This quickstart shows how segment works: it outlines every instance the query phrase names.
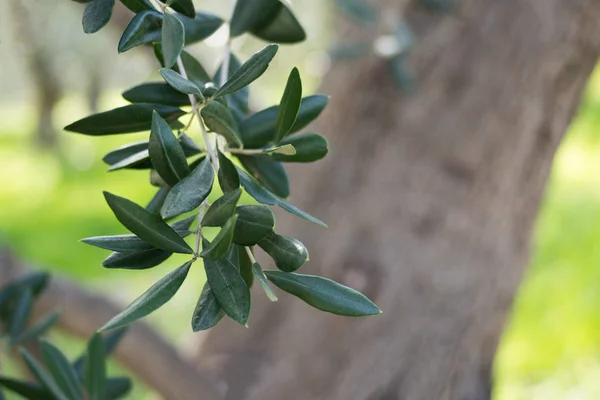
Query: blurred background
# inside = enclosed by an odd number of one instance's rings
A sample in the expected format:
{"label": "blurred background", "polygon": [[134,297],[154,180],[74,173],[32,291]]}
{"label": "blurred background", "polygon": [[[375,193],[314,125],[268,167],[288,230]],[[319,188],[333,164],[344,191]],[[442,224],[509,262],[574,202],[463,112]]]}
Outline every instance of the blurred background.
{"label": "blurred background", "polygon": [[[124,232],[106,205],[101,193],[104,189],[144,204],[155,191],[138,171],[105,172],[106,166],[101,160],[104,153],[130,141],[145,138],[146,134],[96,138],[65,133],[61,127],[94,111],[106,110],[126,103],[119,93],[144,81],[156,79],[158,68],[150,51],[139,49],[117,56],[116,45],[127,20],[115,18],[106,30],[91,36],[83,34],[80,23],[82,6],[70,1],[17,0],[0,2],[0,207],[0,245],[28,263],[66,277],[96,291],[108,293],[113,300],[126,304],[182,260],[173,256],[168,264],[141,274],[131,271],[106,271],[99,265],[107,252],[77,242],[83,237]],[[595,173],[600,153],[600,71],[594,74],[576,118],[558,153],[537,225],[533,253],[527,275],[519,294],[495,364],[496,399],[600,399],[600,227],[600,175]],[[284,47],[267,74],[259,80],[251,95],[252,108],[259,109],[277,103],[289,69],[296,64],[303,74],[306,94],[316,91],[330,64],[328,52],[335,44],[333,19],[338,11],[330,1],[306,0],[293,4],[310,37],[302,46]],[[149,320],[183,352],[201,343],[202,335],[191,335],[187,322],[205,278],[196,272],[179,295]],[[220,31],[192,50],[210,70],[215,71],[227,32]],[[202,8],[227,18],[233,2],[220,0],[202,1]],[[244,57],[259,49],[261,44],[250,39],[235,41],[234,52]],[[82,342],[60,335],[57,339],[75,354],[81,350]],[[156,398],[142,385],[137,385],[132,399]]]}

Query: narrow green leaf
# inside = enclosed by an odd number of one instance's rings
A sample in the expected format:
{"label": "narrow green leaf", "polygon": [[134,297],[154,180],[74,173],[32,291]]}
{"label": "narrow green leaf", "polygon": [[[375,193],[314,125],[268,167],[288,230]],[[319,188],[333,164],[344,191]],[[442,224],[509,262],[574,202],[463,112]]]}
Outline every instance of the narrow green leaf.
{"label": "narrow green leaf", "polygon": [[8,378],[0,377],[0,387],[3,387],[7,390],[17,394],[28,400],[55,400],[55,399],[50,392],[38,385],[26,382],[22,382]]}
{"label": "narrow green leaf", "polygon": [[111,400],[117,400],[123,398],[128,395],[131,391],[133,386],[131,379],[124,377],[118,377],[114,378],[109,378],[107,382],[107,398]]}
{"label": "narrow green leaf", "polygon": [[351,288],[342,285],[329,279],[315,276],[295,274],[278,271],[264,271],[268,279],[281,289],[293,295],[298,297],[317,309],[339,315],[355,317],[381,314],[380,309],[364,295]]}
{"label": "narrow green leaf", "polygon": [[68,398],[72,400],[83,400],[83,393],[75,373],[70,363],[64,354],[55,346],[45,340],[41,342],[41,349],[44,362],[57,385]]}
{"label": "narrow green leaf", "polygon": [[279,235],[273,232],[272,232],[259,242],[259,246],[271,256],[279,269],[285,272],[293,272],[297,270],[305,264],[309,257],[306,247],[298,240],[294,238]]}
{"label": "narrow green leaf", "polygon": [[224,136],[227,142],[238,147],[242,147],[242,143],[236,121],[228,109],[219,102],[214,101],[202,108],[201,113],[204,122],[209,129],[210,130]]}
{"label": "narrow green leaf", "polygon": [[144,140],[140,141],[126,144],[108,153],[103,157],[103,161],[108,165],[112,165],[148,149],[148,140]]}
{"label": "narrow green leaf", "polygon": [[[152,245],[144,241],[136,235],[114,235],[112,236],[100,236],[87,238],[80,240],[83,242],[90,245],[104,249],[111,250],[117,252],[142,252],[140,251],[155,249]],[[196,216],[192,216],[169,225],[173,230],[183,238],[190,234],[189,227]]]}
{"label": "narrow green leaf", "polygon": [[138,132],[150,130],[152,123],[152,116],[154,111],[158,112],[167,122],[172,123],[186,113],[178,108],[159,105],[145,104],[132,104],[126,106],[117,108],[110,111],[92,115],[75,122],[64,128],[65,130],[95,136]]}
{"label": "narrow green leaf", "polygon": [[258,26],[267,24],[269,21],[277,12],[281,4],[280,4],[279,0],[248,0],[236,2],[236,6],[230,23],[230,37],[236,37]]}
{"label": "narrow green leaf", "polygon": [[192,0],[173,0],[175,1],[171,2],[170,7],[174,10],[188,17],[193,18],[195,17],[195,9]]}
{"label": "narrow green leaf", "polygon": [[275,216],[269,207],[256,205],[238,206],[236,212],[238,216],[238,220],[235,228],[233,241],[238,244],[245,246],[252,246],[257,244],[268,236],[273,230],[275,223]]}
{"label": "narrow green leaf", "polygon": [[[238,245],[233,246],[237,248],[238,258],[238,262],[240,270],[240,273],[248,288],[250,288],[253,286],[254,276],[252,268],[253,264],[251,260],[246,251],[246,247]],[[252,249],[249,250],[252,251]]]}
{"label": "narrow green leaf", "polygon": [[284,144],[282,145],[281,145],[265,149],[263,154],[272,155],[278,155],[276,154],[283,155],[291,156],[297,154],[296,150],[293,145],[289,144]]}
{"label": "narrow green leaf", "polygon": [[279,142],[289,134],[295,123],[299,112],[302,99],[302,84],[299,72],[297,68],[293,68],[289,76],[282,99],[281,100],[276,120],[276,142]]}
{"label": "narrow green leaf", "polygon": [[116,217],[125,227],[145,241],[160,249],[172,252],[179,253],[191,254],[194,252],[181,237],[158,216],[149,212],[140,206],[126,199],[107,192],[103,192],[106,200]]}
{"label": "narrow green leaf", "polygon": [[[128,144],[106,154],[102,161],[110,165],[109,171],[116,171],[124,168],[133,169],[152,169],[153,167],[148,150],[149,145],[149,141],[145,140]],[[202,152],[184,133],[180,138],[180,143],[186,157],[190,157],[201,153]]]}
{"label": "narrow green leaf", "polygon": [[58,386],[54,380],[40,363],[25,349],[21,347],[20,352],[28,368],[35,377],[37,381],[41,383],[44,387],[50,391],[55,398],[55,400],[70,400],[62,391]]}
{"label": "narrow green leaf", "polygon": [[137,14],[145,10],[153,10],[154,8],[152,4],[149,0],[120,0],[122,4],[126,6],[128,9]]}
{"label": "narrow green leaf", "polygon": [[274,57],[278,50],[278,45],[271,44],[255,54],[234,73],[231,77],[217,92],[213,97],[216,98],[232,93],[245,87],[261,76],[267,69],[271,61]]}
{"label": "narrow green leaf", "polygon": [[253,35],[268,42],[291,44],[300,42],[306,40],[306,34],[302,26],[290,8],[281,2],[279,2],[279,6],[266,23],[256,26],[250,31]]}
{"label": "narrow green leaf", "polygon": [[181,54],[181,59],[188,77],[188,80],[194,83],[197,87],[203,88],[207,83],[211,81],[210,77],[198,60],[187,52],[183,51]]}
{"label": "narrow green leaf", "polygon": [[186,278],[192,263],[187,262],[164,277],[141,296],[130,304],[125,310],[116,316],[99,330],[104,331],[114,329],[125,326],[135,321],[145,317],[158,309],[168,302],[174,296],[181,286]]}
{"label": "narrow green leaf", "polygon": [[202,221],[202,226],[213,227],[223,226],[233,215],[235,211],[238,202],[242,193],[241,189],[238,188],[230,192],[226,192],[223,196],[216,200],[208,209]]}
{"label": "narrow green leaf", "polygon": [[[208,283],[219,304],[230,317],[241,324],[245,325],[248,319],[250,310],[250,293],[246,284],[240,274],[238,266],[233,263],[229,257],[225,257],[215,260],[205,259],[204,262]],[[229,252],[237,251],[233,246]]]}
{"label": "narrow green leaf", "polygon": [[147,149],[126,157],[121,160],[116,162],[110,165],[106,172],[111,172],[120,170],[125,169],[133,169],[137,170],[146,169],[152,169],[153,167],[148,150]]}
{"label": "narrow green leaf", "polygon": [[238,216],[234,214],[223,226],[213,241],[204,246],[200,256],[206,260],[208,259],[213,260],[219,259],[225,256],[230,248],[233,240],[234,232]]}
{"label": "narrow green leaf", "polygon": [[263,186],[277,196],[284,198],[290,197],[290,189],[288,177],[284,167],[281,163],[273,160],[270,156],[264,155],[254,155],[250,156],[246,155],[238,155],[238,158],[242,164],[254,178],[258,180]]}
{"label": "narrow green leaf", "polygon": [[188,106],[191,104],[188,96],[175,90],[167,84],[162,82],[151,82],[136,86],[124,92],[122,95],[124,99],[132,103],[151,103],[177,107]]}
{"label": "narrow green leaf", "polygon": [[164,119],[162,119],[158,113],[154,111],[152,122],[152,126],[149,145],[149,153],[153,166],[161,177],[171,186],[175,185],[189,174],[189,168],[187,162],[186,157],[181,145]]}
{"label": "narrow green leaf", "polygon": [[102,263],[103,267],[110,269],[118,269],[141,270],[149,269],[161,264],[169,258],[173,253],[167,251],[156,249],[150,249],[152,250],[147,250],[127,252],[115,252],[110,254]]}
{"label": "narrow green leaf", "polygon": [[146,207],[146,210],[154,214],[159,214],[162,206],[171,188],[163,188],[158,189],[158,190]]}
{"label": "narrow green leaf", "polygon": [[122,53],[132,49],[138,46],[162,40],[161,39],[161,32],[163,20],[163,15],[157,11],[151,10],[145,10],[134,16],[126,28],[118,44],[118,52]]}
{"label": "narrow green leaf", "polygon": [[252,270],[253,274],[257,279],[268,298],[273,302],[279,301],[278,299],[272,288],[271,288],[263,271],[261,267],[258,263],[253,263]]}
{"label": "narrow green leaf", "polygon": [[[251,148],[259,148],[264,146],[276,139],[276,121],[279,110],[279,106],[273,106],[257,113],[244,120],[240,125],[240,131],[244,147]],[[303,98],[300,107],[296,120],[289,133],[295,133],[306,127],[320,115],[327,105],[328,101],[328,97],[323,95],[311,95]]]}
{"label": "narrow green leaf", "polygon": [[183,24],[178,18],[170,14],[165,14],[164,17],[162,29],[162,51],[166,68],[170,68],[175,64],[183,49],[185,41],[185,33]]}
{"label": "narrow green leaf", "polygon": [[19,337],[24,330],[26,326],[30,316],[32,308],[32,303],[33,295],[31,289],[25,289],[20,294],[10,321],[9,332],[12,343]]}
{"label": "narrow green leaf", "polygon": [[168,194],[161,211],[163,218],[171,218],[193,210],[200,206],[208,196],[212,190],[214,179],[214,171],[209,159],[205,158],[192,172],[192,173],[175,185]]}
{"label": "narrow green leaf", "polygon": [[82,23],[84,32],[88,34],[91,34],[96,32],[103,28],[110,20],[115,2],[115,0],[93,0],[86,4],[84,11]]}
{"label": "narrow green leaf", "polygon": [[205,284],[200,297],[195,308],[192,318],[192,328],[194,332],[197,332],[210,329],[216,325],[225,315],[225,314],[218,301],[211,289],[208,283]]}
{"label": "narrow green leaf", "polygon": [[223,193],[234,191],[240,187],[240,180],[239,175],[235,166],[231,160],[218,150],[219,163],[220,167],[218,173],[218,177],[219,183]]}
{"label": "narrow green leaf", "polygon": [[196,12],[194,16],[187,17],[182,15],[177,15],[183,24],[185,29],[185,45],[200,42],[214,34],[223,24],[223,19],[213,14],[200,12]]}
{"label": "narrow green leaf", "polygon": [[314,133],[307,133],[303,134],[299,134],[287,137],[280,142],[280,145],[291,145],[294,147],[296,154],[291,155],[276,153],[271,156],[274,160],[281,162],[313,162],[322,159],[328,154],[329,148],[327,140],[321,135]]}
{"label": "narrow green leaf", "polygon": [[[227,104],[231,110],[237,110],[238,113],[245,115],[249,110],[249,85],[239,90],[226,96],[225,97]],[[235,73],[240,69],[242,65],[238,58],[232,53],[230,54],[228,73],[224,80],[227,81],[232,78]],[[221,85],[226,82],[222,82],[222,72],[223,64],[221,64],[214,75],[212,81],[220,84]],[[209,97],[213,97],[218,90],[217,88]]]}
{"label": "narrow green leaf", "polygon": [[95,333],[88,343],[84,364],[84,370],[83,374],[84,378],[84,385],[90,400],[105,400],[107,396],[107,371],[106,358],[107,358],[105,342],[101,334]]}
{"label": "narrow green leaf", "polygon": [[45,333],[49,329],[56,324],[60,316],[60,312],[54,311],[44,317],[39,321],[30,327],[18,337],[15,340],[13,344],[16,346],[26,344],[31,341],[36,339]]}
{"label": "narrow green leaf", "polygon": [[[115,351],[124,337],[128,330],[128,327],[123,327],[100,335],[104,344],[103,346],[104,356],[106,359]],[[85,353],[80,356],[73,364],[73,368],[76,372],[82,382],[84,378],[84,371],[86,360],[88,356],[88,349],[87,347]],[[95,348],[99,344],[91,344],[92,339],[88,343],[88,347],[91,345]],[[94,359],[96,363],[99,355],[95,355]],[[98,349],[94,350],[98,352]]]}
{"label": "narrow green leaf", "polygon": [[241,184],[248,193],[251,196],[260,203],[268,205],[277,205],[287,211],[299,217],[314,223],[323,227],[327,227],[326,224],[307,213],[299,209],[293,205],[278,197],[266,189],[259,183],[251,177],[244,171],[238,168],[238,172],[240,175]]}
{"label": "narrow green leaf", "polygon": [[160,70],[161,75],[170,86],[182,93],[194,95],[198,96],[200,101],[203,102],[204,100],[202,93],[199,87],[195,84],[182,76],[178,73],[170,69],[164,68]]}

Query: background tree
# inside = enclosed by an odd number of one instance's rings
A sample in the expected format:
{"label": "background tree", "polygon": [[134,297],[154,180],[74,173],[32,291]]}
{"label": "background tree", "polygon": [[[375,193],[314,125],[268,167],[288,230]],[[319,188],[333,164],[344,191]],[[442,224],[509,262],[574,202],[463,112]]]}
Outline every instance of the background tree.
{"label": "background tree", "polygon": [[[530,236],[555,151],[579,103],[582,91],[600,53],[600,3],[591,0],[534,2],[519,0],[502,1],[476,0],[458,2],[450,14],[431,14],[401,0],[377,1],[382,14],[404,15],[416,32],[418,45],[408,60],[420,83],[413,96],[403,96],[391,85],[386,62],[373,57],[355,62],[336,64],[325,81],[324,91],[332,94],[331,106],[320,129],[329,133],[332,151],[327,160],[291,177],[299,189],[295,202],[333,220],[328,231],[317,236],[309,225],[294,222],[293,229],[311,250],[312,259],[320,260],[319,270],[361,289],[381,306],[384,313],[379,320],[348,321],[315,313],[288,299],[283,308],[262,304],[263,318],[256,318],[255,329],[249,333],[230,324],[215,329],[203,345],[199,358],[221,377],[229,387],[227,399],[293,398],[298,399],[489,399],[493,356],[515,293],[528,260]],[[359,37],[365,34],[352,25],[343,27],[340,35]]]}

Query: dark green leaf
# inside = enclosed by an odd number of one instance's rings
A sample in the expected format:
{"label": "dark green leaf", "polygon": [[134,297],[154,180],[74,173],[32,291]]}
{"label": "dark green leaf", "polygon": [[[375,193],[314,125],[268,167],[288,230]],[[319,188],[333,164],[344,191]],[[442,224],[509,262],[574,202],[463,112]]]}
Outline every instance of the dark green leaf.
{"label": "dark green leaf", "polygon": [[339,315],[354,317],[381,314],[380,309],[364,295],[352,289],[335,282],[329,279],[315,276],[295,274],[278,271],[264,271],[267,278],[281,289],[298,297],[310,305],[320,310],[333,313]]}
{"label": "dark green leaf", "polygon": [[160,214],[160,210],[171,188],[167,188],[161,187],[156,193],[146,207],[146,210],[154,214]]}
{"label": "dark green leaf", "polygon": [[289,76],[282,99],[281,100],[276,120],[276,142],[279,142],[288,135],[294,125],[298,115],[302,99],[302,84],[299,72],[297,68],[293,68],[293,69]]}
{"label": "dark green leaf", "polygon": [[18,337],[15,340],[13,344],[15,345],[21,345],[26,344],[31,341],[36,339],[43,334],[57,322],[59,318],[60,314],[58,311],[54,311],[46,316],[36,323],[30,327]]}
{"label": "dark green leaf", "polygon": [[[219,304],[227,314],[236,321],[244,325],[247,323],[250,310],[250,293],[248,287],[242,278],[240,274],[238,266],[233,263],[229,257],[224,257],[216,260],[205,259],[204,262],[208,283]],[[230,252],[237,251],[236,247],[232,246]]]}
{"label": "dark green leaf", "polygon": [[268,298],[273,302],[278,301],[278,299],[272,288],[271,288],[263,271],[261,267],[258,263],[254,263],[252,267],[252,271]]}
{"label": "dark green leaf", "polygon": [[175,1],[171,2],[170,7],[174,10],[188,17],[193,18],[195,17],[195,9],[192,0],[173,0]]}
{"label": "dark green leaf", "polygon": [[41,349],[44,362],[57,385],[68,398],[74,400],[83,400],[83,394],[76,375],[70,363],[66,357],[58,348],[47,341],[41,341]]}
{"label": "dark green leaf", "polygon": [[309,257],[306,247],[298,240],[291,237],[281,236],[273,232],[272,232],[259,242],[259,246],[269,254],[273,259],[278,268],[285,272],[293,272],[297,270],[305,264]]}
{"label": "dark green leaf", "polygon": [[211,192],[214,180],[214,171],[209,159],[205,158],[192,172],[192,173],[175,185],[168,194],[161,211],[163,218],[171,218],[193,210],[200,206]]}
{"label": "dark green leaf", "polygon": [[182,76],[178,73],[170,69],[164,68],[160,70],[161,75],[170,86],[182,93],[196,95],[199,97],[201,102],[204,101],[200,88],[195,84]]}
{"label": "dark green leaf", "polygon": [[321,135],[314,133],[307,133],[303,134],[299,134],[288,137],[279,143],[280,145],[284,145],[288,144],[293,146],[296,151],[295,155],[272,154],[272,159],[281,162],[313,162],[321,159],[325,157],[329,150],[327,140]]}
{"label": "dark green leaf", "polygon": [[[240,126],[240,131],[245,148],[257,148],[262,147],[275,140],[276,130],[276,121],[279,110],[279,106],[273,106],[253,115],[242,122]],[[296,132],[307,126],[319,116],[327,105],[328,101],[328,97],[323,95],[311,95],[303,98],[301,104],[299,112],[293,127],[291,128],[290,133]]]}
{"label": "dark green leaf", "polygon": [[116,400],[120,399],[124,397],[130,393],[132,389],[132,382],[130,378],[124,377],[117,377],[115,378],[109,378],[107,382],[107,398],[111,400]]}
{"label": "dark green leaf", "polygon": [[243,155],[238,155],[238,158],[242,164],[250,173],[257,180],[267,189],[276,195],[284,198],[289,197],[290,193],[289,181],[285,169],[281,163],[272,160],[270,156],[262,155],[251,156]]}
{"label": "dark green leaf", "polygon": [[134,13],[139,13],[145,10],[153,10],[154,8],[152,4],[149,0],[120,0],[122,4],[123,4]]}
{"label": "dark green leaf", "polygon": [[328,227],[326,224],[307,213],[299,209],[293,205],[278,197],[266,189],[244,171],[238,168],[238,172],[240,175],[241,184],[248,193],[251,196],[260,203],[268,205],[277,205],[287,211],[299,217],[324,227]]}
{"label": "dark green leaf", "polygon": [[43,366],[25,349],[21,347],[20,352],[28,368],[35,377],[38,382],[42,384],[45,388],[49,390],[55,398],[55,400],[69,400],[56,383]]}
{"label": "dark green leaf", "polygon": [[47,286],[49,279],[49,274],[40,272],[32,272],[20,277],[17,279],[10,282],[0,290],[0,307],[13,298],[22,294],[22,292],[29,289],[34,297],[39,296]]}
{"label": "dark green leaf", "polygon": [[255,54],[235,72],[229,79],[218,91],[213,97],[216,98],[232,93],[245,87],[261,76],[267,69],[271,61],[274,57],[278,50],[278,46],[274,44],[271,44]]}
{"label": "dark green leaf", "polygon": [[111,18],[115,0],[94,0],[88,3],[87,3],[84,11],[82,23],[84,32],[90,34],[97,32],[107,24]]}
{"label": "dark green leaf", "polygon": [[140,206],[126,199],[107,192],[103,192],[107,202],[117,218],[126,228],[147,242],[160,249],[177,253],[193,254],[192,250],[182,238],[158,216],[149,212]]}
{"label": "dark green leaf", "polygon": [[106,348],[104,339],[100,334],[96,333],[91,339],[88,344],[84,364],[84,370],[83,374],[85,387],[90,400],[104,400],[107,396],[107,383]]}
{"label": "dark green leaf", "polygon": [[236,2],[236,6],[230,23],[230,37],[236,37],[258,26],[266,25],[275,14],[281,5],[279,0],[247,0]]}
{"label": "dark green leaf", "polygon": [[154,111],[158,112],[169,124],[173,122],[186,113],[175,107],[147,104],[132,104],[126,106],[117,108],[109,111],[89,116],[73,123],[63,129],[73,132],[91,135],[107,135],[123,133],[132,133],[150,130],[152,123],[152,116]]}
{"label": "dark green leaf", "polygon": [[187,262],[164,277],[141,296],[130,304],[125,310],[116,316],[99,330],[104,331],[114,329],[125,326],[150,314],[158,309],[168,302],[174,296],[181,286],[186,278],[192,263]]}
{"label": "dark green leaf", "polygon": [[3,387],[8,390],[19,395],[28,400],[55,400],[55,398],[45,389],[38,385],[26,382],[22,382],[7,378],[0,377],[0,387]]}
{"label": "dark green leaf", "polygon": [[[104,357],[107,358],[115,351],[129,329],[127,327],[123,327],[101,335],[104,345]],[[73,367],[81,381],[83,380],[85,363],[87,356],[88,350],[86,347],[86,352],[82,355],[73,363]],[[91,345],[95,348],[99,344],[94,344],[92,345],[90,340],[88,343],[88,347]],[[97,356],[96,354],[94,363],[97,360],[98,354]],[[98,349],[94,350],[98,352]]]}
{"label": "dark green leaf", "polygon": [[128,252],[118,252],[112,253],[101,263],[105,268],[116,269],[145,270],[159,265],[168,259],[173,253],[157,249],[152,249],[150,250]]}
{"label": "dark green leaf", "polygon": [[219,102],[213,101],[201,109],[201,114],[205,124],[210,130],[224,136],[228,143],[242,148],[242,143],[236,122],[229,110]]}
{"label": "dark green leaf", "polygon": [[[226,102],[232,112],[244,115],[249,111],[249,87],[247,86],[239,90],[226,96],[225,95]],[[213,81],[223,85],[228,80],[241,68],[242,64],[232,52],[230,55],[228,67],[228,73],[225,78],[225,82],[223,82],[222,70],[223,64],[220,65],[213,78]],[[209,97],[213,97],[218,90],[217,88]]]}
{"label": "dark green leaf", "polygon": [[[149,140],[129,144],[121,147],[105,155],[103,161],[111,166],[107,171],[116,171],[124,168],[133,169],[151,169],[153,167],[148,150],[149,144]],[[186,157],[194,156],[202,152],[184,133],[180,138],[180,143]]]}
{"label": "dark green leaf", "polygon": [[185,41],[185,36],[184,27],[181,21],[176,17],[170,14],[165,14],[164,17],[162,29],[162,51],[166,68],[170,68],[175,64],[183,49]]}
{"label": "dark green leaf", "polygon": [[137,170],[146,169],[152,169],[153,167],[148,150],[143,150],[139,152],[125,158],[111,165],[106,171],[111,172],[116,171],[124,169],[133,169]]}
{"label": "dark green leaf", "polygon": [[134,16],[126,28],[118,44],[118,52],[121,53],[125,52],[138,46],[162,40],[161,39],[161,31],[163,19],[163,15],[157,11],[149,10],[145,10]]}
{"label": "dark green leaf", "polygon": [[237,215],[233,215],[223,226],[213,241],[203,246],[203,250],[200,255],[204,259],[216,260],[225,256],[230,249],[233,239],[234,232],[237,220]]}
{"label": "dark green leaf", "polygon": [[158,173],[170,186],[174,186],[181,180],[189,174],[189,169],[185,155],[181,145],[164,119],[162,119],[158,113],[154,111],[149,146],[149,154],[153,165]]}
{"label": "dark green leaf", "polygon": [[11,342],[14,342],[21,334],[25,328],[30,316],[32,308],[32,303],[33,295],[31,289],[26,289],[21,292],[11,317],[9,331]]}
{"label": "dark green leaf", "polygon": [[275,223],[275,216],[269,207],[252,205],[242,206],[237,207],[236,212],[238,216],[238,220],[235,229],[233,241],[238,244],[245,246],[251,246],[255,245],[268,236],[273,230]]}
{"label": "dark green leaf", "polygon": [[218,178],[221,189],[225,193],[233,191],[239,188],[240,184],[240,180],[239,175],[235,166],[231,160],[218,150],[218,155],[220,168],[218,172]]}
{"label": "dark green leaf", "polygon": [[[86,238],[81,240],[83,242],[90,245],[104,249],[111,250],[117,252],[125,252],[140,253],[146,250],[154,249],[154,247],[137,236],[135,235],[115,235],[111,236],[102,236]],[[172,229],[182,237],[185,237],[190,234],[189,229],[191,222],[195,219],[195,215],[174,223],[170,225]]]}
{"label": "dark green leaf", "polygon": [[208,209],[202,221],[202,226],[213,227],[223,226],[234,213],[238,202],[242,193],[241,189],[238,188],[230,192],[226,192],[223,196],[216,200]]}
{"label": "dark green leaf", "polygon": [[253,35],[269,42],[282,43],[288,43],[286,44],[297,43],[306,40],[306,34],[302,26],[290,8],[281,2],[280,3],[278,8],[269,19],[267,23],[255,26],[251,31]]}
{"label": "dark green leaf", "polygon": [[219,17],[213,14],[199,12],[193,17],[188,18],[188,17],[181,15],[177,15],[183,24],[185,29],[185,44],[191,44],[199,42],[209,37],[217,31],[223,25],[223,20]]}
{"label": "dark green leaf", "polygon": [[192,328],[194,332],[197,332],[209,329],[213,327],[223,318],[225,314],[218,301],[211,289],[208,283],[205,284],[193,314],[192,321]]}
{"label": "dark green leaf", "polygon": [[189,97],[175,90],[167,84],[162,82],[152,82],[150,83],[146,83],[133,87],[122,94],[123,98],[132,103],[152,103],[178,107],[190,105]]}
{"label": "dark green leaf", "polygon": [[212,80],[198,60],[184,50],[181,54],[182,63],[183,63],[188,79],[189,80],[199,87],[202,88],[209,82]]}
{"label": "dark green leaf", "polygon": [[132,156],[144,151],[148,149],[148,141],[144,140],[127,144],[116,149],[108,153],[103,157],[103,161],[107,164],[111,166],[120,162]]}
{"label": "dark green leaf", "polygon": [[233,246],[237,248],[238,256],[238,262],[240,269],[240,273],[246,284],[250,288],[252,287],[254,279],[254,275],[252,270],[253,264],[251,260],[246,251],[246,247],[238,245]]}

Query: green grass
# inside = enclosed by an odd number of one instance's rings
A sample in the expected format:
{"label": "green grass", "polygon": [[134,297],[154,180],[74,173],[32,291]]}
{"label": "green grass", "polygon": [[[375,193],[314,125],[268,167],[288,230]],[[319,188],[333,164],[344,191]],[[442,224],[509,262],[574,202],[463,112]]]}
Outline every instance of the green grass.
{"label": "green grass", "polygon": [[[516,301],[513,315],[504,337],[496,364],[497,400],[600,399],[600,173],[600,134],[600,70],[595,75],[579,113],[560,149],[536,229],[531,264]],[[99,264],[108,252],[77,242],[82,237],[126,232],[112,216],[102,197],[101,190],[107,190],[145,204],[154,191],[146,182],[146,173],[133,171],[108,174],[100,160],[103,153],[124,143],[143,138],[144,134],[97,138],[64,134],[60,157],[32,148],[30,139],[25,133],[31,130],[32,111],[24,107],[0,105],[0,167],[3,183],[0,187],[0,242],[4,241],[24,259],[69,276],[87,285],[110,293],[112,298],[124,303],[133,299],[169,270],[185,261],[185,256],[174,257],[164,266],[142,273],[138,271],[105,271]],[[157,315],[149,317],[165,334],[181,343],[189,340],[188,321],[205,278],[200,269],[194,269],[180,294]],[[65,123],[85,114],[76,99],[60,106],[59,123]],[[81,347],[81,342],[58,336],[59,342],[71,345],[73,352]],[[145,398],[143,389],[134,398]]]}

